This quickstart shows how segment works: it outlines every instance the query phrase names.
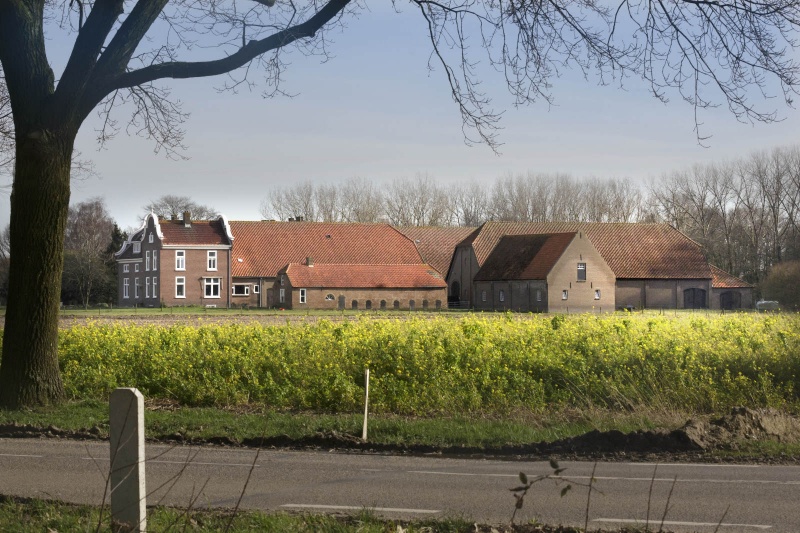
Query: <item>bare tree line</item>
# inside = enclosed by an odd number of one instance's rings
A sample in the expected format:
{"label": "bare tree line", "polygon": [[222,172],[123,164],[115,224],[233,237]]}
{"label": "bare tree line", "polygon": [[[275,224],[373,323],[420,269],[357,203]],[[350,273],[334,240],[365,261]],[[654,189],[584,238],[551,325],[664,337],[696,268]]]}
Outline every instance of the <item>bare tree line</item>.
{"label": "bare tree line", "polygon": [[310,182],[272,190],[261,203],[262,217],[283,220],[299,217],[307,221],[387,223],[402,226],[477,226],[489,220],[525,222],[666,222],[702,245],[710,262],[753,283],[761,283],[775,263],[800,257],[800,147],[787,147],[756,153],[736,161],[697,166],[665,174],[645,187],[640,187],[627,178],[576,178],[566,174],[543,174],[507,175],[490,182],[476,182],[444,186],[427,174],[398,178],[382,187],[362,178],[353,178],[340,185],[316,185]]}
{"label": "bare tree line", "polygon": [[428,174],[419,174],[413,178],[401,177],[382,187],[362,178],[353,178],[340,185],[316,185],[308,181],[289,187],[272,189],[260,205],[262,218],[284,220],[300,217],[308,221],[376,223],[385,222],[400,226],[477,226],[488,220],[540,222],[553,221],[574,221],[631,222],[641,219],[644,204],[641,190],[628,179],[577,179],[565,174],[529,174],[525,175],[509,175],[490,182],[473,181],[466,184],[440,185]]}
{"label": "bare tree line", "polygon": [[710,261],[720,267],[755,283],[762,281],[773,266],[785,260],[800,258],[800,147],[795,146],[756,153],[737,161],[699,166],[665,175],[648,188],[649,211],[655,219],[669,223],[695,240],[703,246]]}

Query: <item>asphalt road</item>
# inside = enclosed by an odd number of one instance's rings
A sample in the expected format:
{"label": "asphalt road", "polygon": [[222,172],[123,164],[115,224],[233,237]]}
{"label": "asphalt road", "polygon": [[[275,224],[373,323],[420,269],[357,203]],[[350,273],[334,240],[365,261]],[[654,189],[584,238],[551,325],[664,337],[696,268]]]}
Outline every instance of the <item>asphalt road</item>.
{"label": "asphalt road", "polygon": [[[398,518],[457,516],[484,523],[509,523],[515,502],[508,489],[519,484],[518,474],[521,470],[532,476],[551,473],[547,463],[347,454],[327,452],[261,451],[256,460],[256,450],[205,447],[199,448],[147,445],[147,476],[148,504],[186,505],[195,498],[195,506],[234,507],[255,458],[256,465],[241,504],[243,508],[270,510],[308,510],[318,512],[347,512],[370,508],[383,515]],[[664,530],[713,532],[720,522],[719,532],[800,532],[800,466],[661,464],[657,468],[651,463],[597,463],[589,512],[590,528],[645,524],[649,501],[651,524],[659,525],[664,518]],[[33,439],[0,439],[0,494],[57,499],[79,503],[98,504],[103,501],[108,463],[108,443]],[[559,495],[563,483],[548,480],[534,486],[517,518],[518,523],[534,519],[553,524],[583,525],[587,503],[587,488],[577,485],[562,499]],[[563,462],[564,476],[587,485],[594,463]]]}

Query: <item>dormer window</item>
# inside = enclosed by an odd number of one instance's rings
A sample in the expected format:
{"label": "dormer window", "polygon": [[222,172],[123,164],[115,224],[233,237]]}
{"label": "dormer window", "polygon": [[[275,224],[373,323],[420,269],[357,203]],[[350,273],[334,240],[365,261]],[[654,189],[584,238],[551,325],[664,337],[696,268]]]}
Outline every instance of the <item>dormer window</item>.
{"label": "dormer window", "polygon": [[133,243],[133,253],[135,254],[139,254],[141,251],[141,243],[137,242]]}

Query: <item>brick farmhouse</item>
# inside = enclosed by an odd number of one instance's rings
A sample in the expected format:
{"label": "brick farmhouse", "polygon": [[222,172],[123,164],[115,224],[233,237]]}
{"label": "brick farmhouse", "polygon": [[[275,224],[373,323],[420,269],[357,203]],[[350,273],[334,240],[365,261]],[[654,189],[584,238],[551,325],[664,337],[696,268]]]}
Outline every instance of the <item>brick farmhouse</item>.
{"label": "brick farmhouse", "polygon": [[624,308],[692,308],[739,309],[753,306],[753,286],[708,263],[699,245],[667,224],[599,223],[526,223],[488,222],[477,228],[398,228],[385,224],[250,221],[230,221],[223,216],[211,221],[195,221],[185,212],[181,220],[160,220],[151,213],[116,254],[119,305],[145,307],[191,305],[214,307],[321,309],[433,309],[446,307],[541,312],[598,312]]}

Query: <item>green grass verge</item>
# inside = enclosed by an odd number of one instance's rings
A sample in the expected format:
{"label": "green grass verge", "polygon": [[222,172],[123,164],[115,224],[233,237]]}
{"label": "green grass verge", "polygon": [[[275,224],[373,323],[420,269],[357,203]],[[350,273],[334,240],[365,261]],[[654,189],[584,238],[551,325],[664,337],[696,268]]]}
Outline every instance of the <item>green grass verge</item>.
{"label": "green grass verge", "polygon": [[[625,432],[675,426],[683,422],[682,416],[672,413],[649,413],[645,412],[618,414],[602,411],[577,413],[552,413],[545,415],[518,414],[500,418],[474,417],[442,418],[423,418],[376,415],[369,418],[369,441],[378,444],[408,445],[497,447],[507,445],[546,442],[582,434],[593,429],[604,431],[614,429]],[[146,437],[153,439],[163,439],[179,433],[188,440],[226,437],[240,442],[249,439],[284,436],[299,439],[332,432],[360,437],[362,432],[362,416],[349,414],[325,414],[265,411],[245,413],[215,408],[184,408],[149,410],[145,414]],[[29,425],[42,428],[52,426],[69,431],[85,431],[95,427],[100,437],[108,436],[108,406],[98,401],[82,401],[59,406],[19,411],[0,410],[0,424]]]}
{"label": "green grass verge", "polygon": [[[231,533],[270,532],[290,533],[295,532],[336,533],[354,532],[365,533],[397,533],[399,523],[379,518],[367,510],[352,516],[339,516],[312,514],[267,513],[248,511],[242,511],[233,516],[230,510],[211,511],[187,510],[161,507],[148,509],[148,531],[157,532],[183,531],[206,532],[227,531]],[[0,497],[0,531],[8,533],[27,533],[33,531],[112,531],[108,509],[39,500],[20,500]],[[474,526],[462,520],[451,519],[402,522],[402,529],[408,533],[425,532],[450,533],[474,531]]]}

